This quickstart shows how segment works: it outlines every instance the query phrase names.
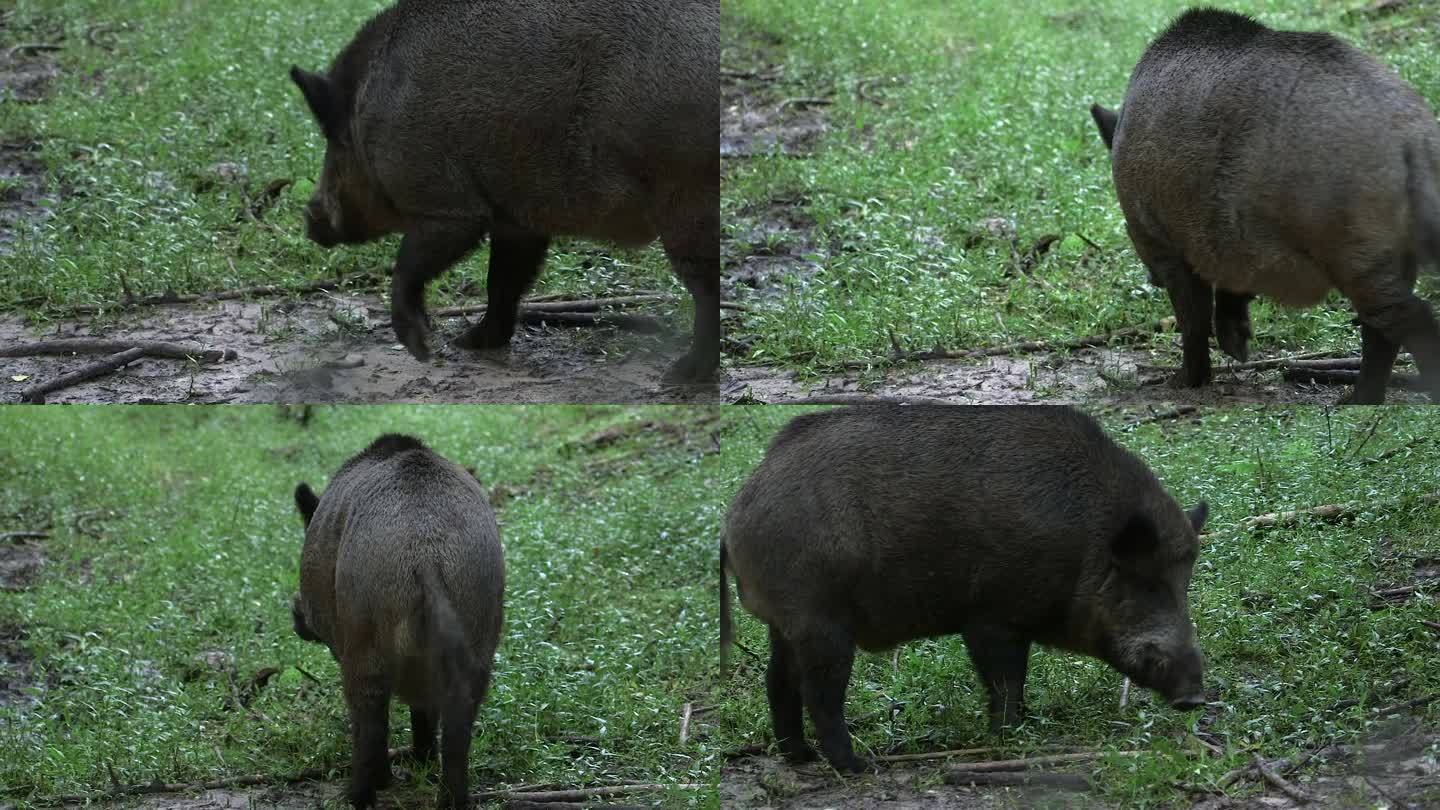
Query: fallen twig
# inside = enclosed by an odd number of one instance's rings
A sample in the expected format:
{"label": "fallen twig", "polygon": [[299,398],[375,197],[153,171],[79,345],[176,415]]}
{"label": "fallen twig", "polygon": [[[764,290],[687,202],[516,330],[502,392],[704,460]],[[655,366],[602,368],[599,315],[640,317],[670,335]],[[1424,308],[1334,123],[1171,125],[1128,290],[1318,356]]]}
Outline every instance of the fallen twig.
{"label": "fallen twig", "polygon": [[1440,694],[1431,694],[1393,705],[1379,708],[1373,710],[1376,715],[1387,715],[1394,714],[1427,705],[1440,699]]}
{"label": "fallen twig", "polygon": [[[1359,370],[1341,369],[1317,369],[1295,366],[1287,366],[1282,369],[1282,378],[1288,382],[1325,384],[1334,385],[1354,385],[1360,376]],[[1417,375],[1396,372],[1391,374],[1387,383],[1390,387],[1406,389],[1419,388],[1420,381]]]}
{"label": "fallen twig", "polygon": [[1135,425],[1164,421],[1172,419],[1178,419],[1198,412],[1198,406],[1180,406],[1175,408],[1159,412],[1146,417],[1133,420],[1128,424]]}
{"label": "fallen twig", "polygon": [[[1377,507],[1377,502],[1350,502],[1324,505],[1303,509],[1263,514],[1247,518],[1241,522],[1241,528],[1246,529],[1284,525],[1297,522],[1304,517],[1314,517],[1331,520],[1346,516]],[[1440,502],[1440,491],[1419,496],[1416,500],[1421,503],[1429,503]]]}
{"label": "fallen twig", "polygon": [[1400,600],[1413,594],[1419,590],[1419,586],[1415,585],[1410,585],[1372,591],[1370,596],[1379,601],[1391,601]]}
{"label": "fallen twig", "polygon": [[84,338],[64,338],[0,348],[0,357],[18,357],[40,355],[67,355],[87,353],[112,353],[137,348],[144,356],[195,361],[206,363],[235,359],[239,355],[233,350],[205,349],[162,341],[140,340],[107,340]]}
{"label": "fallen twig", "polygon": [[688,741],[690,721],[693,715],[693,704],[687,701],[683,707],[682,716],[679,734],[679,744],[683,746]]}
{"label": "fallen twig", "polygon": [[1050,765],[1092,761],[1113,754],[1117,756],[1137,756],[1142,752],[1136,751],[1118,751],[1114,752],[1090,751],[1084,752],[1049,755],[1016,759],[965,763],[955,766],[951,772],[974,772],[1019,771]]}
{"label": "fallen twig", "polygon": [[123,366],[141,358],[145,353],[144,348],[131,348],[41,384],[24,389],[19,396],[19,403],[44,404],[45,395],[84,381],[108,374]]}
{"label": "fallen twig", "polygon": [[35,53],[45,51],[51,52],[56,51],[63,50],[64,46],[60,44],[50,43],[22,43],[15,45],[8,49],[6,58],[12,60],[18,55],[25,52]]}
{"label": "fallen twig", "polygon": [[645,334],[653,334],[667,331],[669,325],[666,320],[647,314],[613,313],[592,313],[543,311],[527,310],[522,309],[519,314],[519,320],[528,324],[556,324],[580,327],[611,327],[627,329]]}
{"label": "fallen twig", "polygon": [[1252,753],[1253,764],[1255,768],[1266,781],[1294,800],[1301,803],[1308,803],[1316,801],[1314,797],[1295,787],[1268,766],[1258,753]]}
{"label": "fallen twig", "polygon": [[1412,439],[1401,446],[1385,451],[1373,457],[1364,460],[1360,463],[1367,465],[1383,462],[1399,454],[1431,441],[1434,437],[1427,435],[1423,435]]}
{"label": "fallen twig", "polygon": [[[992,755],[1000,752],[1004,749],[992,747],[981,747],[979,748],[957,749],[923,753],[880,755],[873,758],[878,762],[902,762],[929,761],[962,757]],[[1068,746],[1042,746],[1036,750],[1075,753],[1083,750]]]}
{"label": "fallen twig", "polygon": [[260,285],[199,294],[183,294],[167,293],[137,298],[127,294],[124,302],[108,305],[83,305],[70,308],[76,314],[94,314],[107,310],[139,306],[191,303],[295,294],[299,295],[337,289],[347,282],[366,282],[373,283],[374,279],[367,275],[358,275],[350,279],[331,279],[306,283],[293,286],[269,285]]}
{"label": "fallen twig", "polygon": [[1118,708],[1122,710],[1126,708],[1128,704],[1128,700],[1131,683],[1129,678],[1125,677],[1122,681]]}
{"label": "fallen twig", "polygon": [[797,97],[782,100],[777,106],[777,110],[783,110],[790,106],[802,107],[813,106],[827,106],[833,104],[833,100],[828,98],[818,97]]}
{"label": "fallen twig", "polygon": [[1440,622],[1436,622],[1425,620],[1420,620],[1421,624],[1434,631],[1440,634]]}
{"label": "fallen twig", "polygon": [[289,178],[279,178],[269,182],[258,197],[244,205],[234,218],[236,222],[251,220],[258,223],[262,221],[265,214],[279,199],[284,190],[292,184],[293,180]]}
{"label": "fallen twig", "polygon": [[471,795],[474,800],[504,799],[509,800],[539,802],[551,801],[556,802],[577,802],[594,799],[676,789],[685,790],[696,790],[703,786],[696,784],[684,783],[669,785],[649,783],[645,784],[629,784],[560,790],[528,792],[501,790],[487,791]]}
{"label": "fallen twig", "polygon": [[33,539],[48,539],[50,534],[40,531],[17,531],[0,534],[0,543],[9,542],[18,542]]}
{"label": "fallen twig", "polygon": [[1005,773],[1007,772],[993,773],[957,771],[945,774],[945,783],[956,786],[1005,785],[1012,786],[1045,786],[1062,790],[1087,791],[1091,789],[1091,784],[1085,776],[1079,774],[1039,772]]}
{"label": "fallen twig", "polygon": [[[1105,333],[1060,341],[1025,341],[978,349],[958,351],[950,351],[939,349],[905,352],[893,347],[890,360],[895,362],[915,360],[960,359],[970,359],[1019,353],[1070,350],[1105,345],[1115,340],[1125,340],[1143,337],[1172,328],[1175,322],[1175,317],[1169,317],[1144,325],[1124,328]],[[874,361],[850,361],[841,365],[846,368],[863,368],[873,365]]]}
{"label": "fallen twig", "polygon": [[816,405],[821,404],[854,405],[877,404],[910,405],[954,405],[954,403],[942,399],[919,396],[874,396],[862,394],[831,394],[782,401],[774,404],[795,405]]}
{"label": "fallen twig", "polygon": [[1389,694],[1399,691],[1411,683],[1411,678],[1400,678],[1387,683],[1378,689],[1372,690],[1363,698],[1350,698],[1339,701],[1330,707],[1330,712],[1337,712],[1358,705],[1368,698],[1372,698],[1384,694]]}

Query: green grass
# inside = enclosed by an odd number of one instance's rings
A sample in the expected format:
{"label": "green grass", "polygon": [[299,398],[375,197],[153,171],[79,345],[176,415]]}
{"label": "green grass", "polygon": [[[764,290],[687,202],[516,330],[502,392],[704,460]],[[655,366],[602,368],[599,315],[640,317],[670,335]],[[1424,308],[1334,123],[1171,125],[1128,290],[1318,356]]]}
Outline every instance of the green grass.
{"label": "green grass", "polygon": [[[323,646],[303,643],[292,631],[289,613],[304,532],[290,494],[301,479],[320,488],[343,460],[384,431],[414,432],[502,495],[496,501],[507,558],[506,623],[490,698],[480,711],[472,757],[475,790],[525,783],[714,783],[720,749],[699,723],[686,746],[676,742],[681,708],[701,699],[716,674],[715,542],[724,504],[716,494],[716,475],[728,475],[710,435],[715,410],[701,407],[319,407],[307,429],[267,406],[210,408],[104,406],[0,411],[0,469],[23,472],[0,487],[0,532],[51,525],[42,578],[29,590],[0,597],[0,625],[24,626],[37,667],[37,706],[28,711],[0,705],[0,786],[22,804],[62,794],[105,790],[110,765],[124,783],[199,781],[249,773],[283,775],[309,768],[336,769],[337,791],[349,756],[348,726],[335,663]],[[214,649],[233,654],[241,686],[262,667],[283,667],[246,712],[226,708],[233,686],[214,672],[187,680],[193,656]],[[718,807],[712,788],[651,799],[667,806]],[[408,716],[397,702],[392,719],[392,745],[407,744]],[[112,512],[119,516],[83,525],[101,535],[76,530],[77,515]],[[293,668],[298,665],[321,680],[311,685]]]}
{"label": "green grass", "polygon": [[[732,239],[747,233],[770,199],[802,197],[817,226],[819,273],[792,279],[783,293],[744,322],[745,360],[790,365],[810,372],[860,358],[882,361],[890,353],[889,328],[907,347],[965,349],[1020,340],[1073,338],[1170,316],[1166,293],[1151,286],[1128,241],[1110,177],[1108,157],[1087,110],[1092,102],[1119,105],[1131,70],[1146,44],[1184,4],[1129,0],[1090,2],[983,0],[960,5],[932,0],[736,0],[725,5],[724,67],[745,69],[765,34],[782,44],[759,46],[785,66],[774,99],[833,93],[828,132],[814,157],[763,157],[727,161],[721,214]],[[1226,7],[1253,13],[1274,27],[1330,30],[1387,61],[1431,101],[1440,101],[1440,67],[1430,37],[1435,12],[1429,4],[1408,4],[1396,16],[1346,16],[1362,2],[1236,1]],[[1335,294],[1322,308],[1289,312],[1262,301],[1253,306],[1256,352],[1358,348],[1350,305]],[[1083,262],[1084,242],[1073,237],[1046,256],[1031,279],[1006,277],[1012,265],[1009,241],[987,238],[966,248],[980,221],[994,216],[1014,221],[1022,251],[1046,234],[1085,235],[1103,249]],[[1173,335],[1155,339],[1154,348],[1178,362]],[[1427,297],[1440,302],[1432,280]]]}
{"label": "green grass", "polygon": [[[363,271],[377,277],[393,263],[398,237],[360,248],[321,249],[305,240],[301,218],[307,188],[320,172],[324,143],[287,71],[292,64],[322,70],[367,17],[389,4],[372,0],[340,0],[318,4],[270,0],[17,0],[11,29],[0,33],[0,47],[23,41],[61,42],[66,48],[55,55],[63,70],[47,102],[31,105],[0,103],[0,140],[35,139],[42,143],[56,215],[37,225],[20,229],[17,251],[0,277],[0,308],[19,308],[44,318],[73,306],[112,304],[123,299],[124,284],[137,296],[167,292],[196,293],[255,284],[290,284]],[[602,245],[560,240],[535,292],[584,296],[657,289],[683,293],[658,244],[639,251],[595,253]],[[265,217],[272,229],[234,221],[247,198],[243,187],[218,180],[210,166],[235,163],[248,169],[248,195],[256,195],[273,178],[297,179]],[[461,298],[456,292],[466,281],[483,288],[488,248],[483,248],[435,285],[433,304]],[[85,33],[102,24],[114,32],[93,39],[115,44],[112,52],[90,43]]]}
{"label": "green grass", "polygon": [[[1208,731],[1225,742],[1226,757],[1212,757],[1188,738],[1202,712],[1176,713],[1142,690],[1132,691],[1128,709],[1116,708],[1121,676],[1097,660],[1041,649],[1032,654],[1027,691],[1031,715],[1009,744],[1019,753],[1038,745],[1064,743],[1110,750],[1138,749],[1149,753],[1136,760],[1112,759],[1096,768],[1106,796],[1125,807],[1152,806],[1176,799],[1175,782],[1209,786],[1256,751],[1278,758],[1322,740],[1348,741],[1377,730],[1369,709],[1440,691],[1435,636],[1420,623],[1437,613],[1435,588],[1402,604],[1371,611],[1371,588],[1410,582],[1415,559],[1440,559],[1440,504],[1418,505],[1412,496],[1440,490],[1440,444],[1423,441],[1377,464],[1356,462],[1440,433],[1440,412],[1399,407],[1390,409],[1236,409],[1208,413],[1200,420],[1124,428],[1116,417],[1101,419],[1113,437],[1148,461],[1169,490],[1187,507],[1202,498],[1210,502],[1209,532],[1192,582],[1192,612],[1209,664],[1206,686],[1220,693]],[[994,744],[987,732],[986,703],[959,637],[914,642],[901,648],[897,670],[888,654],[859,654],[846,706],[859,753],[918,752]],[[773,744],[764,687],[764,664],[737,650],[718,718],[733,744]],[[751,408],[726,436],[721,490],[731,497],[758,462],[770,437],[801,408]],[[1251,531],[1238,527],[1250,515],[1356,500],[1372,504],[1348,522],[1306,521],[1290,527]],[[739,641],[763,657],[768,649],[763,624],[737,609]],[[1330,707],[1346,698],[1360,698],[1401,674],[1414,680],[1402,693],[1367,698],[1362,706],[1333,712]],[[1421,710],[1433,729],[1440,717],[1440,705]],[[890,721],[892,703],[902,706]]]}

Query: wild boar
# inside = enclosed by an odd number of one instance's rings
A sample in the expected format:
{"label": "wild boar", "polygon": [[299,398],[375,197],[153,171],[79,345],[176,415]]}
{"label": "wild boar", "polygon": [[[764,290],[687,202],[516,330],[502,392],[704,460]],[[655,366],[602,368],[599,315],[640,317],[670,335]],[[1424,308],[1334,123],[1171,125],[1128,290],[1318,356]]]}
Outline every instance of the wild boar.
{"label": "wild boar", "polygon": [[732,638],[727,573],[734,576],[741,604],[769,627],[770,655],[766,682],[773,727],[781,751],[794,762],[816,756],[803,737],[802,705],[808,711],[827,761],[839,771],[862,771],[870,766],[854,754],[843,708],[856,647],[878,652],[915,639],[960,633],[989,700],[990,729],[996,733],[1024,717],[1024,684],[1033,642],[1098,658],[1183,711],[1202,704],[1204,659],[1189,615],[1188,588],[1208,507],[1203,501],[1186,514],[1139,458],[1116,445],[1090,417],[1069,408],[876,404],[804,414],[788,423],[773,440],[764,459],[731,503],[721,539],[721,661]]}
{"label": "wild boar", "polygon": [[1440,401],[1440,329],[1430,306],[1413,293],[1419,267],[1440,262],[1440,202],[1435,183],[1440,164],[1440,129],[1427,102],[1389,68],[1327,33],[1275,31],[1245,16],[1215,9],[1193,9],[1182,14],[1143,52],[1118,113],[1095,104],[1090,110],[1111,157],[1113,178],[1130,239],[1153,282],[1167,289],[1182,333],[1183,368],[1171,381],[1175,386],[1202,386],[1210,380],[1209,340],[1213,305],[1214,329],[1223,352],[1244,361],[1251,332],[1246,305],[1257,294],[1291,307],[1311,307],[1337,288],[1356,308],[1362,336],[1362,369],[1347,402],[1379,404],[1401,345],[1411,351],[1431,398]]}
{"label": "wild boar", "polygon": [[488,690],[494,654],[501,637],[505,564],[497,524],[484,492],[472,475],[407,435],[385,434],[346,462],[320,498],[303,482],[293,494],[305,525],[299,592],[292,604],[294,629],[301,638],[326,644],[339,664],[352,727],[352,767],[347,798],[356,807],[370,807],[391,778],[387,749],[389,704],[392,693],[410,706],[414,757],[424,763],[435,759],[437,727],[441,733],[442,777],[438,803],[444,808],[468,805],[468,761],[474,717]]}
{"label": "wild boar", "polygon": [[490,236],[486,314],[454,342],[464,348],[487,349],[508,346],[516,323],[518,303],[540,273],[552,237],[572,236],[638,247],[660,239],[673,270],[694,298],[695,318],[691,351],[668,369],[665,380],[676,383],[703,382],[715,374],[719,356],[719,8],[715,0],[402,0],[369,21],[322,75],[294,67],[290,72],[327,140],[323,172],[305,212],[308,238],[323,246],[364,243],[394,232],[402,234],[391,286],[392,322],[399,340],[420,360],[428,359],[425,286]]}

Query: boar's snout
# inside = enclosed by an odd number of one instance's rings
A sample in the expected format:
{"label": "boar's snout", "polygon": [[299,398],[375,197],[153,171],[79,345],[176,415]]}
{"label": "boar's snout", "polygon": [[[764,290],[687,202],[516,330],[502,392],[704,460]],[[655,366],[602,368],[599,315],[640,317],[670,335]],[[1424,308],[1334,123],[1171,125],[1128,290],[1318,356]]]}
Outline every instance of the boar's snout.
{"label": "boar's snout", "polygon": [[1206,703],[1203,691],[1203,677],[1205,662],[1203,654],[1197,646],[1191,644],[1161,659],[1153,659],[1146,668],[1150,670],[1147,674],[1151,680],[1148,685],[1160,694],[1172,708],[1183,711],[1193,709]]}
{"label": "boar's snout", "polygon": [[314,242],[322,247],[329,248],[335,246],[342,240],[331,224],[329,219],[317,201],[313,200],[307,206],[304,213],[307,238]]}

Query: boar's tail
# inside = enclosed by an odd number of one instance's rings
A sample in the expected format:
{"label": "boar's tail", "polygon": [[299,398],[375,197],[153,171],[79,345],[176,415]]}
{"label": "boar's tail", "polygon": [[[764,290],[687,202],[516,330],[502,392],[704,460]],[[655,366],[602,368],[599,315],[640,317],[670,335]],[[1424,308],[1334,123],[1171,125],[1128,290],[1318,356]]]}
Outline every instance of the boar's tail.
{"label": "boar's tail", "polygon": [[733,631],[727,570],[727,553],[723,535],[720,546],[719,582],[720,616],[720,660],[722,674],[728,674],[728,665],[730,649],[733,642]]}
{"label": "boar's tail", "polygon": [[1440,193],[1436,186],[1436,167],[1433,160],[1428,159],[1431,150],[1418,148],[1413,144],[1405,146],[1405,157],[1409,200],[1412,211],[1417,263],[1432,270],[1440,271]]}
{"label": "boar's tail", "polygon": [[485,695],[472,695],[472,685],[479,685],[483,689],[489,678],[478,677],[463,627],[449,597],[438,565],[432,562],[417,569],[416,576],[421,587],[423,616],[421,622],[424,653],[427,657],[433,699],[441,708],[442,719],[450,710],[467,706],[471,700],[480,701]]}

